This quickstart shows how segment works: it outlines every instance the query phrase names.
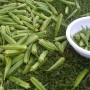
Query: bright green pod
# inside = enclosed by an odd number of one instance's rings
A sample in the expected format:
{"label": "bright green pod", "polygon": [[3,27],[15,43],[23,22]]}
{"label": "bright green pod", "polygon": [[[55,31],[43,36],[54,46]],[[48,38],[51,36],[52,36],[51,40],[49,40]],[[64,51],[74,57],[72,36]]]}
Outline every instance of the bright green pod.
{"label": "bright green pod", "polygon": [[45,57],[44,61],[40,62],[38,61],[33,65],[32,66],[30,69],[31,72],[34,72],[38,69],[45,63],[46,63],[48,59],[46,58]]}
{"label": "bright green pod", "polygon": [[30,57],[30,59],[26,65],[23,71],[23,74],[27,74],[30,70],[31,67],[34,63],[34,58],[32,57]]}
{"label": "bright green pod", "polygon": [[18,17],[22,20],[29,22],[31,22],[31,18],[28,17],[24,15],[17,15],[17,17]]}
{"label": "bright green pod", "polygon": [[34,26],[29,23],[25,21],[22,21],[25,25],[26,26],[31,30],[36,32],[37,30],[38,32],[38,29],[34,27]]}
{"label": "bright green pod", "polygon": [[31,53],[32,51],[32,54],[36,55],[34,56],[38,56],[37,53],[37,46],[35,42],[32,46]]}
{"label": "bright green pod", "polygon": [[39,16],[36,16],[33,21],[33,26],[36,27],[36,25],[39,19]]}
{"label": "bright green pod", "polygon": [[24,56],[24,63],[26,63],[27,64],[30,58],[32,45],[30,45],[27,49]]}
{"label": "bright green pod", "polygon": [[64,57],[61,57],[58,61],[47,70],[46,71],[50,72],[54,70],[55,70],[64,63],[65,59]]}
{"label": "bright green pod", "polygon": [[32,10],[33,13],[38,16],[42,18],[43,19],[47,19],[48,17],[41,13],[35,12],[37,11]]}
{"label": "bright green pod", "polygon": [[9,57],[5,57],[6,67],[5,66],[4,77],[4,81],[6,79],[8,71],[10,70],[11,66],[11,59]]}
{"label": "bright green pod", "polygon": [[6,50],[12,50],[10,49],[15,50],[26,50],[27,48],[27,46],[25,45],[19,45],[15,44],[17,45],[4,45],[0,46],[0,48],[2,48]]}
{"label": "bright green pod", "polygon": [[75,15],[78,11],[78,9],[76,9],[73,11],[72,12],[67,18],[68,19],[72,18],[74,15],[75,17]]}
{"label": "bright green pod", "polygon": [[12,37],[13,39],[18,40],[23,37],[28,35],[28,33],[19,33],[21,34],[13,35]]}
{"label": "bright green pod", "polygon": [[56,46],[52,43],[43,39],[39,39],[39,44],[45,48],[46,49],[52,51],[57,51],[58,50]]}
{"label": "bright green pod", "polygon": [[66,40],[62,42],[63,50],[64,51],[68,44],[68,41]]}
{"label": "bright green pod", "polygon": [[16,6],[17,9],[24,8],[27,6],[24,2],[24,4],[19,3],[21,4],[18,4],[17,8]]}
{"label": "bright green pod", "polygon": [[63,36],[55,37],[55,41],[61,41],[66,39],[66,36],[64,34]]}
{"label": "bright green pod", "polygon": [[80,36],[85,43],[87,46],[88,44],[88,40],[84,34],[82,33],[80,33]]}
{"label": "bright green pod", "polygon": [[10,28],[7,24],[5,28],[6,28],[6,32],[10,37],[11,35],[11,33]]}
{"label": "bright green pod", "polygon": [[65,0],[61,0],[61,2],[67,5],[69,5],[76,6],[75,2],[73,2]]}
{"label": "bright green pod", "polygon": [[55,6],[52,6],[49,2],[48,4],[47,0],[44,0],[47,4],[51,11],[56,15],[58,14],[58,13],[54,7]]}
{"label": "bright green pod", "polygon": [[12,60],[12,65],[16,64],[18,61],[24,58],[24,54],[22,53],[20,54],[13,59]]}
{"label": "bright green pod", "polygon": [[31,77],[30,80],[37,88],[37,89],[42,90],[47,90],[42,84],[42,83],[38,81],[35,77]]}
{"label": "bright green pod", "polygon": [[46,51],[43,51],[40,55],[38,59],[39,62],[43,62],[46,57],[48,53],[48,50],[44,50]]}
{"label": "bright green pod", "polygon": [[36,6],[32,4],[33,3],[29,0],[26,0],[26,2],[30,8],[34,9],[35,10],[36,10]]}
{"label": "bright green pod", "polygon": [[[2,25],[1,27],[1,31],[2,33],[6,33],[6,29],[5,26]],[[5,40],[4,36],[0,36],[2,37],[2,41],[3,45],[5,44]]]}
{"label": "bright green pod", "polygon": [[53,19],[50,17],[45,20],[40,28],[41,31],[45,30],[51,21]]}
{"label": "bright green pod", "polygon": [[33,43],[38,40],[38,35],[32,35],[28,37],[26,43],[25,41],[24,45],[28,45],[27,46]]}
{"label": "bright green pod", "polygon": [[68,15],[69,13],[69,7],[67,5],[65,9],[65,14]]}
{"label": "bright green pod", "polygon": [[55,44],[62,55],[63,52],[64,53],[63,45],[59,42],[56,41]]}
{"label": "bright green pod", "polygon": [[26,82],[20,79],[13,76],[11,76],[10,75],[9,80],[17,84],[26,89],[29,89],[30,87],[29,83]]}
{"label": "bright green pod", "polygon": [[77,9],[81,9],[81,8],[77,0],[74,0],[76,5]]}
{"label": "bright green pod", "polygon": [[17,29],[27,30],[28,28],[28,27],[20,25],[12,25]]}
{"label": "bright green pod", "polygon": [[22,23],[19,18],[14,14],[11,12],[8,13],[13,20],[17,23],[21,25],[23,25],[23,21]]}
{"label": "bright green pod", "polygon": [[10,44],[16,44],[17,42],[11,37],[5,33],[1,32],[1,34],[6,41]]}
{"label": "bright green pod", "polygon": [[56,24],[54,36],[56,37],[58,35],[62,21],[63,17],[63,14],[60,14],[57,19],[57,23]]}
{"label": "bright green pod", "polygon": [[5,50],[4,53],[6,56],[10,56],[17,55],[23,52],[22,50]]}
{"label": "bright green pod", "polygon": [[17,69],[18,68],[23,64],[23,59],[20,60],[15,64],[11,67],[7,74],[8,76],[14,73]]}
{"label": "bright green pod", "polygon": [[17,44],[22,45],[20,44],[24,44],[27,39],[29,35],[25,35],[25,36],[19,39],[17,43]]}
{"label": "bright green pod", "polygon": [[40,7],[37,7],[37,10],[40,10],[49,14],[52,15],[52,11],[51,11],[48,9]]}
{"label": "bright green pod", "polygon": [[85,46],[85,44],[82,39],[81,39],[79,43],[80,48],[81,47]]}
{"label": "bright green pod", "polygon": [[17,25],[17,23],[13,22],[9,21],[11,22],[2,21],[1,23],[0,21],[0,25],[11,25],[9,26]]}
{"label": "bright green pod", "polygon": [[27,13],[27,11],[25,10],[20,10],[14,9],[16,10],[11,10],[9,11],[15,14],[24,15],[28,14]]}
{"label": "bright green pod", "polygon": [[85,68],[77,77],[74,83],[74,85],[72,89],[73,90],[79,85],[82,80],[86,75],[89,71],[89,70]]}

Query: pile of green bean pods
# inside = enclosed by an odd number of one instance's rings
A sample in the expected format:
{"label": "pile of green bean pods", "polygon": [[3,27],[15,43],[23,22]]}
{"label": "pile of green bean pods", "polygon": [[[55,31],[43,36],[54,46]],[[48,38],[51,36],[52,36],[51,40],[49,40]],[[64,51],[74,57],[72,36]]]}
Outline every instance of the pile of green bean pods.
{"label": "pile of green bean pods", "polygon": [[[49,54],[54,55],[55,53],[59,53],[61,55],[60,56],[54,64],[47,69],[46,70],[45,72],[53,72],[64,63],[65,59],[64,54],[65,48],[67,47],[68,43],[66,39],[66,36],[64,35],[59,36],[59,33],[62,26],[65,26],[63,14],[61,13],[59,14],[55,8],[49,2],[54,1],[52,0],[44,0],[41,2],[42,1],[28,0],[10,0],[12,1],[6,0],[0,0],[1,4],[0,5],[0,65],[1,69],[0,74],[0,90],[23,90],[27,89],[30,90],[30,88],[34,87],[35,89],[36,90],[47,90],[46,88],[36,77],[32,76],[28,79],[30,79],[28,82],[19,78],[19,77],[14,74],[18,74],[18,71],[20,72],[19,74],[22,74],[26,76],[30,73],[35,73],[38,69],[42,69],[42,66],[48,61],[50,57]],[[69,19],[80,9],[80,7],[77,1],[76,2],[72,2],[61,0],[62,3],[67,5],[65,9],[65,14],[69,14],[69,9],[68,5],[72,5],[76,7],[78,9],[76,9],[66,18]],[[5,88],[3,84],[7,82],[11,82],[21,87],[19,88],[15,88],[13,89],[9,87],[10,88]],[[53,31],[48,31],[49,26],[53,27],[55,29],[52,29]],[[23,65],[23,69],[22,67]]]}
{"label": "pile of green bean pods", "polygon": [[90,28],[86,26],[87,27],[83,27],[82,25],[82,30],[73,35],[72,38],[76,44],[80,46],[81,47],[86,50],[90,50],[90,45],[89,47],[90,43]]}
{"label": "pile of green bean pods", "polygon": [[[22,88],[27,89],[32,88],[32,86],[27,82],[15,76],[15,73],[19,73],[17,71],[20,67],[24,66],[23,71],[22,70],[21,74],[27,75],[30,73],[34,72],[39,69],[40,69],[41,66],[48,61],[48,54],[50,53],[57,52],[63,54],[66,47],[68,43],[67,44],[66,36],[58,36],[59,31],[63,18],[63,14],[59,14],[53,6],[45,0],[43,2],[31,0],[17,0],[14,2],[7,2],[2,3],[2,6],[0,6],[0,59],[1,61],[0,66],[4,68],[3,72],[2,70],[1,73],[2,81],[1,85],[2,87],[5,81],[6,83],[9,79],[9,82],[13,82],[17,84]],[[63,64],[65,60],[64,56],[60,57],[58,61],[47,70],[46,71],[46,72],[50,72],[53,71]],[[38,90],[46,90],[44,86],[34,77],[30,77],[30,81],[35,85]],[[55,28],[54,34],[53,32],[54,38],[50,41],[48,38],[47,40],[48,35],[47,31],[47,27],[51,25],[55,25],[52,27]]]}

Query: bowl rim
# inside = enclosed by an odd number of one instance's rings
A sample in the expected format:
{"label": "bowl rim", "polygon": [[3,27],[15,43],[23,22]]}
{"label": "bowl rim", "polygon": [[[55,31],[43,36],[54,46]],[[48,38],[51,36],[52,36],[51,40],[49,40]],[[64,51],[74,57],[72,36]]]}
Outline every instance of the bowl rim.
{"label": "bowl rim", "polygon": [[90,16],[86,16],[88,17],[82,17],[75,20],[71,22],[68,26],[66,30],[66,37],[71,46],[75,49],[81,52],[86,54],[90,54],[90,51],[84,49],[76,44],[72,39],[70,34],[71,28],[74,24],[78,22],[83,20],[90,19]]}

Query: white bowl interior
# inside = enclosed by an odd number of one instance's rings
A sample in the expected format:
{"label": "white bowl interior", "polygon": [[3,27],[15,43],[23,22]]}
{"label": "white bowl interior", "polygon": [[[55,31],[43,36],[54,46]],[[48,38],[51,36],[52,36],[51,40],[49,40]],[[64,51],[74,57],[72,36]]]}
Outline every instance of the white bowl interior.
{"label": "white bowl interior", "polygon": [[90,51],[88,51],[80,47],[72,40],[71,36],[80,31],[81,29],[82,31],[82,26],[85,27],[87,26],[90,27],[90,16],[86,17],[83,17],[75,20],[67,27],[66,34],[67,39],[74,49],[81,55],[85,57],[90,58]]}

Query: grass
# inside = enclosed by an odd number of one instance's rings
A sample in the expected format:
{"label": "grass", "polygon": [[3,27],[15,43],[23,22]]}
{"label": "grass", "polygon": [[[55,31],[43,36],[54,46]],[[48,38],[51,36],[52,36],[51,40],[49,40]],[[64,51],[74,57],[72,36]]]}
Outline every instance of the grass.
{"label": "grass", "polygon": [[[85,68],[86,68],[90,69],[90,60],[87,59],[83,57],[76,53],[74,49],[69,45],[65,51],[64,55],[66,59],[66,60],[62,67],[59,68],[55,71],[51,73],[46,73],[45,70],[51,66],[49,65],[52,65],[58,57],[58,56],[60,57],[61,55],[57,53],[53,54],[53,57],[49,56],[49,58],[48,62],[43,65],[39,70],[34,73],[29,73],[29,75],[23,76],[25,75],[19,74],[15,74],[15,76],[17,76],[24,80],[28,82],[30,82],[29,80],[30,76],[34,76],[46,86],[47,90],[71,90],[71,89],[73,86],[75,80],[78,74]],[[81,15],[86,13],[89,12],[90,12],[90,1],[88,0],[78,0],[78,3],[79,1],[81,7],[81,11],[78,13],[73,17],[69,20],[67,22],[68,24],[75,19],[80,17]],[[55,6],[59,14],[60,13],[62,12],[64,14],[65,5],[60,2],[60,0],[55,0],[52,4]],[[87,77],[87,75],[84,79],[76,89],[77,90],[88,90],[90,81],[89,80],[85,80],[85,79]],[[5,83],[5,87],[8,88],[8,87],[15,88],[19,88],[19,86],[14,84],[15,83],[11,83],[7,81],[7,83]],[[64,28],[63,26],[60,33],[60,35],[64,35],[66,30],[65,26]],[[70,11],[74,10],[73,9],[71,5],[70,7]],[[19,69],[18,72],[21,73],[22,69]],[[32,89],[29,90],[33,90],[34,86]],[[65,18],[66,18],[65,14],[64,17]],[[30,84],[32,85],[31,82]]]}

